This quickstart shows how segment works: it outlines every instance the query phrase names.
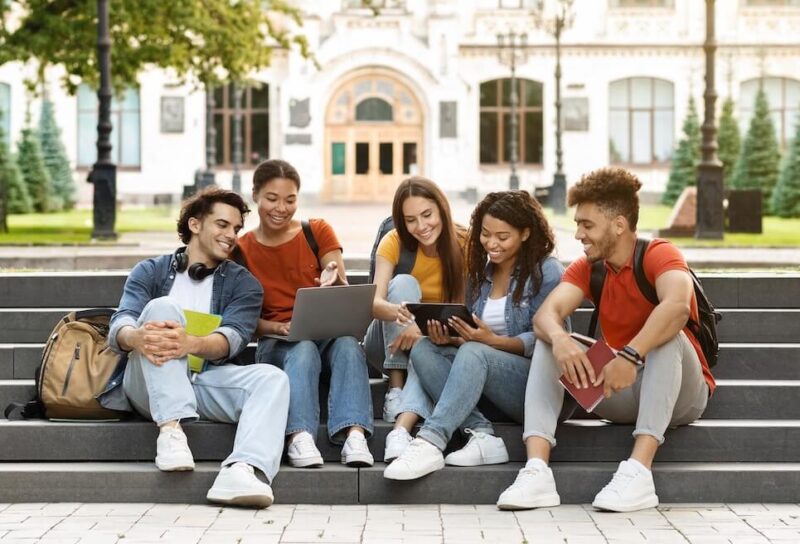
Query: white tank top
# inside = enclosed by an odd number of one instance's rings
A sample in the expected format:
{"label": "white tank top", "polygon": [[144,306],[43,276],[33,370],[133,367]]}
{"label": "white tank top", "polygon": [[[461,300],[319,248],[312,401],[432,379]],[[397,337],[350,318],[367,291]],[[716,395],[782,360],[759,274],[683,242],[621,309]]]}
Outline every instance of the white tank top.
{"label": "white tank top", "polygon": [[505,317],[505,309],[507,296],[497,299],[488,298],[484,307],[482,319],[490,328],[496,334],[502,336],[507,336],[507,331]]}

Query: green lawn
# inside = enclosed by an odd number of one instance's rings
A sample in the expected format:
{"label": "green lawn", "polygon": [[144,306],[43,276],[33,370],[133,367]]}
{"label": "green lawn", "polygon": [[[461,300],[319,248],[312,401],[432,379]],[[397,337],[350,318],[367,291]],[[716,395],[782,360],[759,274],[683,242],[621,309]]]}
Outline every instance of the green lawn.
{"label": "green lawn", "polygon": [[[92,220],[92,210],[74,210],[69,212],[42,214],[10,215],[8,221],[9,233],[0,233],[0,244],[76,244],[91,242]],[[144,231],[174,231],[178,214],[178,209],[164,207],[148,208],[123,209],[117,213],[116,228],[117,233]]]}

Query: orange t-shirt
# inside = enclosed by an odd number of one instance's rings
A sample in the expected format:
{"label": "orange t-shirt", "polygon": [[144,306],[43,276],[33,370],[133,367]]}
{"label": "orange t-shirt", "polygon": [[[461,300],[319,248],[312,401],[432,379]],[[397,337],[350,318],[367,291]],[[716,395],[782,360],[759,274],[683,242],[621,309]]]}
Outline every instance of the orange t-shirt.
{"label": "orange t-shirt", "polygon": [[[286,322],[291,321],[297,288],[316,286],[314,279],[320,276],[321,271],[318,259],[309,246],[301,229],[295,237],[284,243],[274,247],[262,245],[256,238],[255,232],[251,231],[239,238],[238,244],[244,256],[249,270],[261,283],[264,291],[261,318],[271,321]],[[342,248],[331,226],[322,219],[310,219],[309,223],[318,246],[320,258],[328,253]]]}
{"label": "orange t-shirt", "polygon": [[[633,254],[628,262],[617,273],[606,263],[606,278],[603,287],[599,320],[604,338],[609,345],[618,349],[629,343],[642,328],[655,306],[648,301],[638,288],[633,270]],[[679,249],[666,240],[654,239],[650,243],[644,257],[644,266],[645,277],[653,285],[661,274],[670,270],[683,270],[688,272],[688,266]],[[591,265],[585,256],[571,263],[562,279],[580,288],[588,300],[593,300],[590,287]],[[715,387],[715,381],[711,373],[699,343],[687,326],[683,330],[694,347],[702,366],[705,379],[711,393]],[[698,322],[698,311],[696,299],[693,294],[691,304],[691,318]]]}

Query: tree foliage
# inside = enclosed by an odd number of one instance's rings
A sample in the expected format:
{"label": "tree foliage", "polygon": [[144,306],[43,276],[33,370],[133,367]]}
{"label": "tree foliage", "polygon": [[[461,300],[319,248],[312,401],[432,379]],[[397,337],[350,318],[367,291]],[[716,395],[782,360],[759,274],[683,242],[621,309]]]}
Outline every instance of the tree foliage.
{"label": "tree foliage", "polygon": [[769,106],[763,89],[759,89],[755,101],[754,112],[734,172],[731,185],[735,188],[746,189],[762,189],[763,209],[767,214],[770,210],[772,193],[777,181],[779,173],[780,154],[773,123],[769,111]]}
{"label": "tree foliage", "polygon": [[788,153],[783,165],[778,182],[772,196],[772,212],[781,217],[800,217],[800,114],[798,114],[795,129],[795,135],[789,146]]}
{"label": "tree foliage", "polygon": [[30,125],[30,114],[26,118],[26,124],[22,131],[17,153],[18,163],[23,179],[32,202],[33,210],[37,212],[48,212],[53,210],[51,180],[45,166],[40,143],[34,130]]}
{"label": "tree foliage", "polygon": [[741,138],[738,123],[734,116],[735,104],[729,96],[723,103],[719,126],[718,139],[718,155],[723,167],[724,184],[726,187],[730,186],[734,168],[739,156],[741,145]]}
{"label": "tree foliage", "polygon": [[689,97],[688,112],[683,124],[683,136],[679,142],[678,147],[672,159],[669,178],[666,189],[662,197],[662,203],[673,206],[686,186],[695,186],[697,175],[697,168],[701,156],[700,152],[701,136],[699,119],[693,97]]}
{"label": "tree foliage", "polygon": [[[109,3],[109,23],[112,46],[112,76],[115,88],[122,89],[136,81],[137,74],[146,66],[172,68],[180,78],[190,76],[203,83],[246,80],[250,73],[268,67],[274,47],[297,48],[304,56],[310,56],[306,39],[288,27],[302,25],[299,11],[284,0],[114,0]],[[13,60],[38,61],[40,80],[47,65],[62,65],[66,72],[63,83],[71,94],[81,82],[97,87],[99,78],[96,54],[97,32],[97,0],[5,0],[6,10],[11,8],[22,14],[19,24],[11,29],[6,22],[0,34],[0,64]]]}
{"label": "tree foliage", "polygon": [[44,164],[51,178],[53,192],[51,209],[72,209],[75,204],[75,186],[72,172],[61,137],[61,132],[55,120],[53,103],[45,98],[42,102],[41,114],[39,119],[38,136],[41,145]]}

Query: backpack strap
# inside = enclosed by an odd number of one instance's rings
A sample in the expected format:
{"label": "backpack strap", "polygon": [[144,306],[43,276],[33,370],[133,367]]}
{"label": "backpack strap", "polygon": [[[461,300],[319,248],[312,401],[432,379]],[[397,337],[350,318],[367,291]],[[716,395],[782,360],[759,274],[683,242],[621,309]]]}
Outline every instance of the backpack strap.
{"label": "backpack strap", "polygon": [[394,271],[394,275],[403,274],[410,274],[414,266],[416,258],[416,253],[409,250],[401,245],[399,259],[398,263]]}
{"label": "backpack strap", "polygon": [[638,287],[643,296],[651,303],[655,306],[659,304],[657,293],[654,287],[647,279],[644,270],[644,259],[646,251],[649,246],[649,240],[643,239],[637,239],[634,251],[633,268],[635,279]]}
{"label": "backpack strap", "polygon": [[606,275],[605,263],[601,260],[592,264],[590,280],[590,291],[592,295],[594,305],[594,309],[591,316],[588,332],[588,336],[595,338],[595,336],[599,315],[600,304],[604,282]]}
{"label": "backpack strap", "polygon": [[319,247],[316,240],[310,225],[309,221],[305,220],[301,220],[301,224],[304,236],[310,248],[316,257],[320,267],[322,267],[319,254]]}
{"label": "backpack strap", "polygon": [[42,402],[36,399],[23,403],[13,402],[6,406],[4,411],[4,415],[7,420],[22,419],[42,419],[46,418],[44,406]]}

